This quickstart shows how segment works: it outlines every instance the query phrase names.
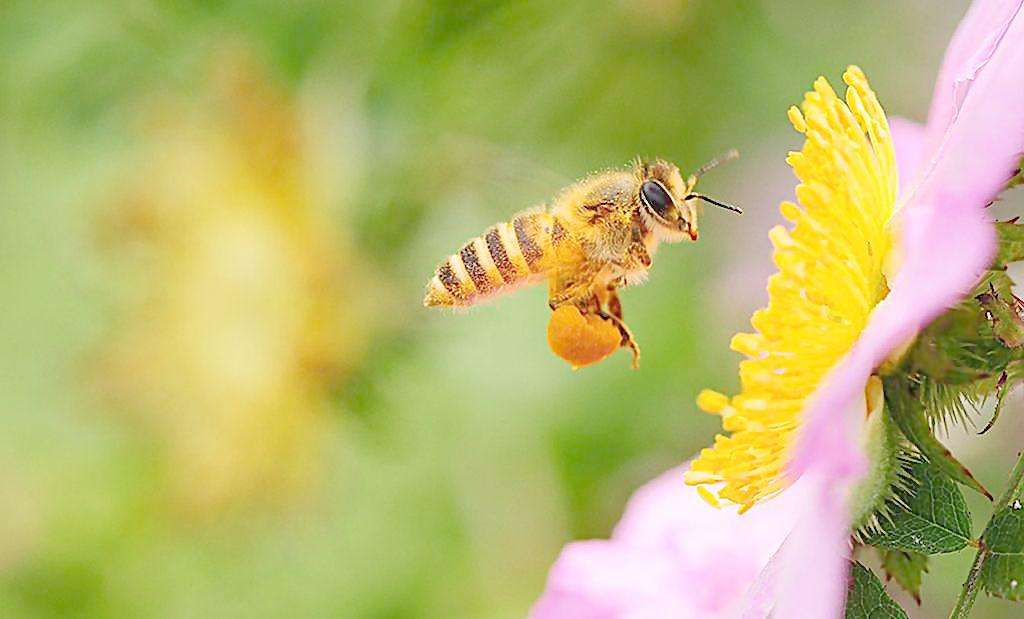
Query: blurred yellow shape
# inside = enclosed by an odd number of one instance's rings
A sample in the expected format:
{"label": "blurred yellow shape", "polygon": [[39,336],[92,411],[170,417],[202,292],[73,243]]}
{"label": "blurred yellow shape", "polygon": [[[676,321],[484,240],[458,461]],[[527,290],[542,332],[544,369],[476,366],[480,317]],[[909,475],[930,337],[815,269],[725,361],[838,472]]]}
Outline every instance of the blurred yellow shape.
{"label": "blurred yellow shape", "polygon": [[114,240],[116,253],[131,272],[135,297],[123,310],[116,331],[104,345],[97,373],[104,390],[156,437],[172,495],[187,514],[201,517],[256,503],[280,505],[302,495],[316,478],[326,403],[331,388],[359,358],[369,326],[356,298],[360,270],[336,225],[315,198],[297,114],[249,62],[238,56],[220,64],[210,92],[197,103],[167,106],[148,127],[145,154],[135,170],[124,201],[101,223],[103,238]]}

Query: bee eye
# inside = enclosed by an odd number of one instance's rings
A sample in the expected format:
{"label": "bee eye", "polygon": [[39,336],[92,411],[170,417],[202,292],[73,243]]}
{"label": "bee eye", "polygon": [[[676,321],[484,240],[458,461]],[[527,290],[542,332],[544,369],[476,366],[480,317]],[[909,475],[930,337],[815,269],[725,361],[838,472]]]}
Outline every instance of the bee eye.
{"label": "bee eye", "polygon": [[641,187],[641,196],[644,202],[660,216],[665,217],[672,202],[670,197],[660,183],[649,180],[643,183]]}

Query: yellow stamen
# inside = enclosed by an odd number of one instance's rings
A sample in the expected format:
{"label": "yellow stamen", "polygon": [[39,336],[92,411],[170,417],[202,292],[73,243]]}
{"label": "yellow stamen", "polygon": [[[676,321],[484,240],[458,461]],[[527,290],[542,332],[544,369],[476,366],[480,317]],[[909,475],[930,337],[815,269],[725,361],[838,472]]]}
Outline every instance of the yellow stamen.
{"label": "yellow stamen", "polygon": [[706,412],[716,414],[721,412],[728,404],[729,400],[727,396],[718,392],[704,388],[698,396],[697,400],[697,404],[700,409]]}
{"label": "yellow stamen", "polygon": [[704,486],[698,486],[697,489],[698,494],[703,500],[716,509],[720,507],[721,505],[719,501],[715,495]]}
{"label": "yellow stamen", "polygon": [[[720,436],[693,461],[684,481],[716,499],[738,503],[741,512],[786,488],[783,475],[805,404],[831,368],[848,352],[864,328],[872,311],[888,292],[884,271],[895,240],[889,225],[894,212],[897,186],[895,159],[886,117],[862,70],[851,65],[844,74],[845,100],[839,98],[825,78],[818,78],[799,108],[791,107],[787,113],[794,128],[806,136],[802,150],[786,157],[800,181],[795,191],[800,205],[784,201],[779,208],[793,228],[776,227],[769,235],[774,248],[773,259],[779,270],[768,280],[769,304],[750,319],[756,333],[735,335],[730,346],[748,358],[740,363],[741,393],[732,398],[704,389],[696,401],[701,410],[723,416],[723,428],[732,435]],[[714,483],[715,492],[705,489]]]}

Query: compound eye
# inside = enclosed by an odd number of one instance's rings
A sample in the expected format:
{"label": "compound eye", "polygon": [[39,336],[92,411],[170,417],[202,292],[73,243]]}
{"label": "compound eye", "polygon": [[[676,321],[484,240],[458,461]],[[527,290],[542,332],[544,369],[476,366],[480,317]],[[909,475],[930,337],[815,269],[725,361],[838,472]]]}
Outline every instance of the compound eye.
{"label": "compound eye", "polygon": [[643,183],[641,187],[641,193],[643,201],[661,217],[666,217],[672,202],[669,196],[661,184],[655,181],[648,180]]}

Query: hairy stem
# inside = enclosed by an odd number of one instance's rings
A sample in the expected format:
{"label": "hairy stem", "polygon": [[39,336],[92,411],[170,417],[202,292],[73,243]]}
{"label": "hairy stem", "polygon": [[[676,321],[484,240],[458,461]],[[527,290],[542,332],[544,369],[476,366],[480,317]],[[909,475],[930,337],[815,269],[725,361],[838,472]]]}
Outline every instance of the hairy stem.
{"label": "hairy stem", "polygon": [[979,579],[981,568],[988,555],[988,550],[986,545],[982,541],[966,580],[956,601],[956,605],[950,615],[950,619],[966,619],[969,615],[972,608],[977,597],[979,586]]}
{"label": "hairy stem", "polygon": [[[949,619],[966,619],[969,615],[979,592],[980,584],[979,580],[982,567],[989,554],[988,548],[985,542],[985,534],[980,538],[979,549]],[[1008,486],[994,507],[993,515],[1012,501],[1019,497],[1024,479],[1024,451],[1018,455],[1018,460],[1011,474]],[[986,533],[991,523],[991,518],[986,528]]]}

